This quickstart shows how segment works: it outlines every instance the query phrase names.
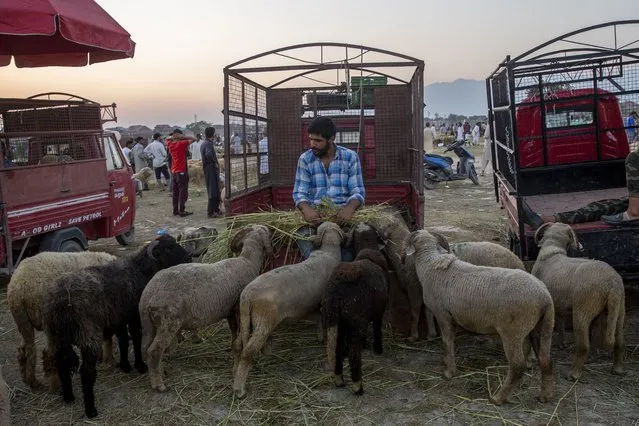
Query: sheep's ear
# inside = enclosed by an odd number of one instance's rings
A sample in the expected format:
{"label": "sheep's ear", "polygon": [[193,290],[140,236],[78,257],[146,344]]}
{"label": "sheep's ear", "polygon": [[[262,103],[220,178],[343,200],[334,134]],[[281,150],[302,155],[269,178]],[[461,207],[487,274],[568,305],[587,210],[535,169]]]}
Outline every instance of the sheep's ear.
{"label": "sheep's ear", "polygon": [[534,237],[534,243],[538,246],[540,246],[540,243],[546,230],[551,226],[552,226],[552,223],[543,223],[536,231]]}
{"label": "sheep's ear", "polygon": [[416,250],[413,244],[411,243],[407,245],[405,251],[405,256],[410,256],[414,254],[415,254]]}
{"label": "sheep's ear", "polygon": [[572,227],[569,231],[571,242],[571,246],[574,250],[578,250],[581,252],[585,251],[583,246],[579,241]]}
{"label": "sheep's ear", "polygon": [[448,242],[446,238],[442,235],[438,233],[432,232],[431,234],[436,237],[438,245],[446,251],[446,253],[450,253],[450,247]]}

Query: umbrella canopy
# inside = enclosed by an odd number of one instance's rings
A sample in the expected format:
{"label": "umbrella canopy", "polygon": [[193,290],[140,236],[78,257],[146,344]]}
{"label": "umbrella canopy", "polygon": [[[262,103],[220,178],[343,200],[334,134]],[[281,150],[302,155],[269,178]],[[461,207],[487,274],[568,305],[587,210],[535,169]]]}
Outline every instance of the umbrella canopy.
{"label": "umbrella canopy", "polygon": [[93,0],[0,0],[0,66],[8,66],[13,56],[16,67],[73,66],[80,66],[119,59],[134,57],[135,43],[130,39],[130,34]]}

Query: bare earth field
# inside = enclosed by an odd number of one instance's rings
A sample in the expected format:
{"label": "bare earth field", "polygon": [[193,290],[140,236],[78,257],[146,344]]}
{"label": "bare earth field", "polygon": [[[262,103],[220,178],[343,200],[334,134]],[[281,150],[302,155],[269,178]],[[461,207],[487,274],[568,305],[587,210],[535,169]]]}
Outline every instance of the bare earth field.
{"label": "bare earth field", "polygon": [[[185,340],[166,362],[168,392],[161,394],[151,389],[147,375],[125,374],[108,365],[99,366],[96,393],[99,416],[91,421],[84,417],[79,376],[74,377],[75,403],[66,406],[59,396],[43,391],[32,391],[21,382],[16,360],[17,349],[20,339],[6,304],[6,288],[0,289],[0,358],[5,378],[11,390],[12,420],[14,425],[69,425],[74,424],[143,425],[281,424],[369,425],[480,424],[570,425],[583,424],[639,426],[639,292],[629,287],[627,302],[627,374],[622,377],[610,375],[611,359],[606,353],[591,354],[586,371],[577,383],[565,378],[574,353],[570,332],[566,349],[553,348],[556,382],[555,398],[545,405],[536,400],[539,390],[539,369],[535,366],[527,372],[521,385],[510,403],[497,407],[488,402],[489,392],[494,392],[506,375],[507,367],[501,346],[489,339],[460,334],[456,342],[459,376],[447,381],[443,377],[442,346],[440,339],[410,343],[386,326],[384,337],[384,354],[377,356],[366,350],[363,357],[365,395],[356,397],[347,388],[335,389],[325,368],[325,348],[317,343],[314,322],[297,321],[282,327],[274,333],[273,354],[256,359],[247,382],[248,396],[242,400],[234,399],[232,391],[232,360],[230,334],[225,321],[199,332],[201,342]],[[467,181],[454,182],[426,192],[425,226],[444,234],[452,241],[487,240],[505,244],[504,219],[494,197],[491,177],[484,177],[478,187]],[[205,219],[206,193],[193,188],[187,209],[196,213],[188,218],[173,218],[168,193],[146,192],[138,202],[136,225],[138,243],[132,248],[123,249],[112,239],[91,243],[91,249],[124,254],[150,240],[158,228],[167,228],[171,234],[186,226],[211,225],[222,227],[224,222]],[[40,335],[37,348],[44,346]],[[350,383],[346,366],[345,382]]]}

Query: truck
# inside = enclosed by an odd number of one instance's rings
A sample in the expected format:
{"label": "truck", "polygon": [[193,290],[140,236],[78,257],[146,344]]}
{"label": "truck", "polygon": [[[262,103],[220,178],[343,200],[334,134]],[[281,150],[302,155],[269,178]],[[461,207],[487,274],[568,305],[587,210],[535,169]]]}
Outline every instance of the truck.
{"label": "truck", "polygon": [[116,121],[115,104],[103,105],[78,96],[61,93],[46,93],[23,99],[0,99],[0,149],[3,159],[0,169],[0,274],[10,275],[24,258],[45,251],[71,252],[87,250],[89,240],[114,237],[123,246],[134,242],[135,192],[131,168],[124,156],[114,133],[103,131],[103,122]]}
{"label": "truck", "polygon": [[[621,42],[621,35],[638,26],[639,20],[606,23],[577,30],[548,41],[514,58],[507,57],[486,80],[490,127],[494,142],[492,151],[495,197],[507,214],[507,230],[511,249],[525,261],[535,261],[539,249],[534,241],[535,230],[525,223],[522,207],[524,203],[538,214],[547,216],[562,212],[575,210],[597,200],[621,198],[628,195],[625,180],[625,159],[631,148],[624,117],[639,106],[639,46]],[[639,277],[639,229],[635,227],[612,227],[601,221],[571,224],[584,248],[583,256],[605,261],[621,273],[624,278],[633,279]]]}
{"label": "truck", "polygon": [[[285,47],[246,58],[224,68],[224,131],[225,215],[230,216],[273,209],[282,210],[295,209],[292,195],[298,158],[309,146],[308,125],[318,115],[330,117],[337,126],[336,143],[357,152],[361,162],[367,204],[387,203],[397,207],[411,230],[423,228],[424,205],[422,160],[423,154],[424,62],[418,59],[377,48],[350,44],[317,42]],[[408,333],[408,302],[405,295],[393,293],[390,301],[392,322],[398,331]],[[277,250],[268,268],[299,262],[301,258],[296,245]],[[235,135],[243,141],[259,141],[259,149],[249,150],[246,144],[240,144],[242,152],[236,153],[233,142]]]}

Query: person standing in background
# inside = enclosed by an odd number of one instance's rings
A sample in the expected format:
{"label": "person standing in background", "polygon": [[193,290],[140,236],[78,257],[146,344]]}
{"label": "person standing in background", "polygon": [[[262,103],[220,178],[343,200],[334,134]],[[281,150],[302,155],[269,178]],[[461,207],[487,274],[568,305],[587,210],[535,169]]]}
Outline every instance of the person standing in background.
{"label": "person standing in background", "polygon": [[189,151],[191,155],[191,159],[194,160],[201,160],[203,159],[201,155],[201,146],[203,143],[202,136],[199,132],[196,136],[197,140],[190,146]]}
{"label": "person standing in background", "polygon": [[[148,166],[147,162],[148,158],[144,151],[147,145],[144,142],[144,138],[140,137],[135,138],[135,143],[132,149],[133,156],[133,160],[135,165],[135,172],[138,173],[144,168]],[[146,180],[143,184],[143,190],[147,191],[149,189]]]}
{"label": "person standing in background", "polygon": [[167,142],[168,149],[172,159],[172,173],[173,191],[172,195],[173,209],[173,215],[184,217],[194,214],[185,210],[185,205],[188,198],[188,183],[187,160],[187,153],[191,144],[195,141],[195,138],[184,135],[182,129],[174,129],[170,138]]}
{"label": "person standing in background", "polygon": [[218,218],[223,216],[219,208],[220,204],[221,196],[220,173],[218,161],[214,146],[215,129],[212,127],[205,128],[205,138],[200,147],[200,155],[202,159],[203,168],[208,197],[207,214],[207,218]]}
{"label": "person standing in background", "polygon": [[157,187],[160,190],[164,190],[164,186],[162,183],[162,175],[168,183],[170,177],[167,164],[167,152],[165,146],[161,141],[161,137],[160,133],[155,133],[153,136],[153,140],[145,149],[145,153],[151,157],[152,157],[152,163],[155,174]]}
{"label": "person standing in background", "polygon": [[423,141],[423,154],[427,154],[433,152],[434,135],[432,131],[432,128],[429,123],[427,123],[424,128]]}
{"label": "person standing in background", "polygon": [[492,141],[490,131],[490,127],[487,123],[484,135],[484,147],[482,159],[480,169],[480,175],[483,176],[485,175],[485,170],[490,162],[492,166]]}
{"label": "person standing in background", "polygon": [[269,173],[268,148],[268,137],[265,129],[263,133],[263,137],[258,143],[258,151],[260,154],[259,179],[260,184],[264,182]]}
{"label": "person standing in background", "polygon": [[126,143],[125,147],[122,150],[124,155],[128,162],[132,167],[135,173],[135,167],[132,156],[132,151],[133,143],[134,143],[132,139],[129,139]]}

